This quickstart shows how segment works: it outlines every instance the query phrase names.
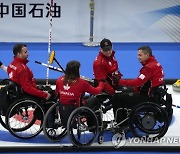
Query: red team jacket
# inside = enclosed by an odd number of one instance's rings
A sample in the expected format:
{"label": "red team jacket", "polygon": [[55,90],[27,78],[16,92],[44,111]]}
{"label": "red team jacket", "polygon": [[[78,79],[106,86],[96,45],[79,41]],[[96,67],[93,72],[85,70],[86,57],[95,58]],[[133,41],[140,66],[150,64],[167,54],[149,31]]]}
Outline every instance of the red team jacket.
{"label": "red team jacket", "polygon": [[33,77],[32,71],[28,68],[26,64],[29,62],[28,60],[15,57],[12,63],[8,66],[7,71],[10,79],[15,82],[19,84],[25,92],[31,95],[36,96],[42,98],[47,98],[48,94],[36,88],[36,81]]}
{"label": "red team jacket", "polygon": [[136,87],[135,90],[136,91],[138,92],[143,88],[144,84],[150,80],[150,85],[148,90],[148,94],[149,96],[152,89],[152,88],[163,84],[164,79],[164,75],[162,67],[156,60],[154,56],[151,56],[148,60],[141,64],[144,66],[141,68],[139,76],[138,75],[137,79],[129,80],[122,80],[124,79],[119,80],[119,84],[123,86],[131,86]]}
{"label": "red team jacket", "polygon": [[98,87],[93,87],[86,81],[80,78],[70,85],[65,85],[63,84],[64,76],[61,76],[56,82],[56,96],[59,92],[60,96],[60,101],[62,104],[71,105],[76,104],[77,107],[81,106],[80,105],[80,98],[83,93],[87,92],[91,94],[97,94],[101,93],[101,92],[104,87],[104,83],[102,82],[99,83]]}
{"label": "red team jacket", "polygon": [[98,81],[102,79],[105,79],[109,82],[105,84],[104,90],[111,94],[114,94],[115,90],[113,88],[112,81],[110,84],[109,80],[113,81],[113,77],[115,76],[119,76],[117,77],[121,78],[122,74],[120,73],[118,68],[118,64],[116,60],[114,54],[116,53],[113,51],[111,56],[109,57],[104,56],[100,51],[99,53],[95,60],[93,64],[93,68],[95,79]]}

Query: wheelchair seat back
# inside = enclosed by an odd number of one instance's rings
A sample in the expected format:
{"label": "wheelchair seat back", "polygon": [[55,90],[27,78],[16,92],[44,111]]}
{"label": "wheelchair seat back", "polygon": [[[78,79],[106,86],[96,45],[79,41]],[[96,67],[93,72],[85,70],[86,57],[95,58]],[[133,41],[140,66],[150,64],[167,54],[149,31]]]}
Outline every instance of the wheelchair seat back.
{"label": "wheelchair seat back", "polygon": [[168,108],[172,107],[172,98],[171,93],[170,95],[167,91],[166,85],[161,86],[157,87],[156,88],[154,94],[153,92],[153,96],[154,98],[156,103],[162,106],[164,105]]}
{"label": "wheelchair seat back", "polygon": [[169,122],[171,122],[173,113],[172,102],[172,95],[167,92],[167,89],[165,83],[164,85],[156,88],[154,95],[155,103],[159,104],[160,106],[164,108],[167,113],[169,118]]}
{"label": "wheelchair seat back", "polygon": [[10,81],[9,85],[5,88],[7,88],[7,92],[8,98],[12,100],[13,101],[14,101],[21,98],[23,94],[23,91],[21,87],[19,87],[21,86],[16,83],[12,81]]}
{"label": "wheelchair seat back", "polygon": [[15,101],[21,98],[22,94],[22,90],[20,86],[14,82],[8,79],[4,79],[6,80],[2,80],[1,83],[2,84],[4,84],[4,88],[3,86],[0,90],[0,110],[2,115],[6,115],[5,114],[9,106]]}

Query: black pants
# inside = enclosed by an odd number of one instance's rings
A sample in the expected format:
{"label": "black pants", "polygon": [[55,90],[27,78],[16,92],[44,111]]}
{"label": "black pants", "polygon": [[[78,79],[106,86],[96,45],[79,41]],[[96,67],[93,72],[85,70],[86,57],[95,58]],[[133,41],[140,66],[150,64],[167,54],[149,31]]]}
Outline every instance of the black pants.
{"label": "black pants", "polygon": [[70,115],[76,107],[76,105],[68,105],[60,104],[60,110],[61,116],[62,124],[64,127],[68,127],[67,126],[68,119]]}
{"label": "black pants", "polygon": [[[95,110],[99,109],[100,103],[99,105],[99,100],[94,96],[93,95],[91,96],[85,100],[85,106],[89,108],[93,111],[97,111]],[[93,126],[95,122],[95,121],[92,117],[88,117],[87,123],[89,127]]]}
{"label": "black pants", "polygon": [[[119,110],[119,113],[117,110],[120,109],[118,108],[123,108],[132,109],[137,105],[144,102],[153,101],[153,99],[146,95],[141,94],[132,92],[130,93],[119,93],[114,95],[113,98],[113,102],[112,100],[113,106],[113,111],[115,116],[117,114],[116,121],[119,123],[120,122],[126,118],[126,113],[125,109],[123,112],[123,110]],[[118,112],[116,114],[116,111]]]}
{"label": "black pants", "polygon": [[98,109],[100,105],[99,102],[99,101],[96,97],[92,95],[93,96],[91,96],[85,100],[85,106],[88,107],[94,111]]}

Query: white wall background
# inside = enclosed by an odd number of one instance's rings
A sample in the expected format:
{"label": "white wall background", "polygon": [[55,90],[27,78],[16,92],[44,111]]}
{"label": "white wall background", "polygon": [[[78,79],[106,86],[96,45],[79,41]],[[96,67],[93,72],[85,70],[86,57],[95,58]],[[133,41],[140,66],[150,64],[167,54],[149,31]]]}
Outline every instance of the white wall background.
{"label": "white wall background", "polygon": [[[94,41],[100,41],[103,37],[110,38],[114,42],[180,42],[180,0],[95,0],[94,34]],[[35,0],[0,0],[0,6],[5,5],[9,5],[9,13],[0,18],[0,42],[48,42],[49,32],[49,18],[45,18],[46,11],[46,3],[50,2],[50,0],[43,0],[39,1]],[[89,4],[90,0],[53,0],[57,5],[61,7],[61,18],[53,18],[52,35],[52,42],[85,42],[89,40],[90,18],[90,11]],[[26,4],[26,18],[12,18],[12,4],[15,3]],[[31,3],[45,4],[39,8],[44,10],[44,18],[33,18],[31,14],[27,13],[33,8],[28,4],[33,4]],[[0,8],[0,16],[3,10]]]}

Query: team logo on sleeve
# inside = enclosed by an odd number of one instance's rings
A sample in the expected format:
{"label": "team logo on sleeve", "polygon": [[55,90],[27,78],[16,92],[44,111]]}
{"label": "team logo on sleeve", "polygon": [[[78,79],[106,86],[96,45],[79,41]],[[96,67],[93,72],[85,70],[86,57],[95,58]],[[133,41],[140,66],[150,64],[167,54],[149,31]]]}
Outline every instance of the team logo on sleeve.
{"label": "team logo on sleeve", "polygon": [[9,78],[12,78],[13,76],[13,72],[9,73]]}
{"label": "team logo on sleeve", "polygon": [[139,78],[142,80],[146,77],[145,76],[144,74],[140,74]]}

